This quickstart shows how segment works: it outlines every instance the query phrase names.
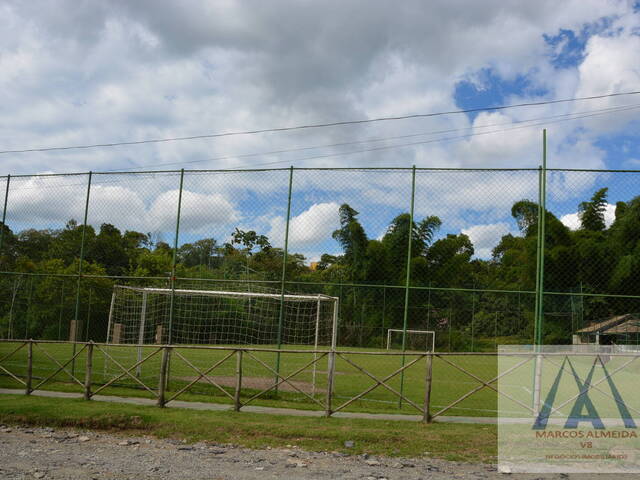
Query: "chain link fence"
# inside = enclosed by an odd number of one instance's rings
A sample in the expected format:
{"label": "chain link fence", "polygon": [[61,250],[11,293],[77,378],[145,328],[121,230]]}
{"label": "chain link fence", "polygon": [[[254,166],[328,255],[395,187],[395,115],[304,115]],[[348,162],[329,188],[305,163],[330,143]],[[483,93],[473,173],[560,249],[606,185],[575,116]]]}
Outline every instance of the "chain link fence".
{"label": "chain link fence", "polygon": [[[536,324],[540,326],[541,343],[570,342],[589,325],[622,315],[635,315],[640,309],[639,268],[638,171],[411,169],[290,169],[245,171],[188,171],[16,176],[0,177],[3,204],[0,238],[0,339],[106,340],[109,307],[114,285],[221,290],[276,291],[339,296],[338,346],[385,349],[388,329],[435,330],[438,351],[493,351],[499,343],[535,343]],[[610,336],[607,341],[637,343],[630,324],[626,335]],[[538,222],[542,202],[546,208],[545,222]]]}
{"label": "chain link fence", "polygon": [[[281,294],[267,306],[258,300],[222,303],[227,322],[242,316],[243,323],[265,311],[260,321],[303,330],[313,340],[313,305],[291,309],[283,295],[322,295],[337,299],[336,349],[345,353],[333,359],[335,400],[347,410],[410,409],[424,401],[425,359],[414,345],[434,334],[436,351],[458,355],[433,358],[433,408],[449,406],[466,389],[496,376],[494,356],[467,356],[471,352],[495,352],[500,344],[605,343],[636,351],[640,342],[640,171],[529,169],[313,169],[291,168],[242,171],[185,171],[14,176],[0,177],[1,226],[0,235],[0,338],[7,341],[31,339],[64,341],[110,343],[95,350],[94,378],[107,383],[123,367],[158,392],[157,375],[163,361],[160,353],[138,365],[156,346],[131,347],[137,340],[115,338],[111,327],[115,286],[151,287],[171,293],[150,306],[172,319],[179,315],[182,343],[210,345],[210,337],[196,335],[200,323],[221,319],[203,299],[190,305],[175,297],[175,290]],[[244,357],[245,381],[258,392],[273,379],[295,376],[254,400],[268,405],[274,396],[297,405],[327,388],[330,359],[318,353],[278,355],[278,349],[322,349],[332,342],[286,345],[286,333],[262,337],[261,348],[274,350]],[[167,391],[178,393],[182,388],[232,401],[236,365],[233,357],[185,354],[177,344],[167,366]],[[61,363],[67,358],[69,379],[84,369],[85,356],[72,347],[42,343],[39,348]],[[496,400],[490,391],[483,391],[455,404],[448,414],[494,412]],[[140,386],[127,374],[105,387],[107,391]],[[213,385],[200,375],[214,363],[219,360]],[[145,337],[166,344],[172,328],[158,336],[154,330]],[[407,332],[389,344],[390,330]],[[358,369],[362,366],[378,380],[383,379],[388,389]],[[364,389],[375,387],[358,398],[353,386]],[[235,348],[253,344],[238,337]],[[19,361],[17,377],[23,378],[24,361]],[[195,312],[193,325],[188,326],[187,312]],[[445,363],[451,361],[477,378]]]}

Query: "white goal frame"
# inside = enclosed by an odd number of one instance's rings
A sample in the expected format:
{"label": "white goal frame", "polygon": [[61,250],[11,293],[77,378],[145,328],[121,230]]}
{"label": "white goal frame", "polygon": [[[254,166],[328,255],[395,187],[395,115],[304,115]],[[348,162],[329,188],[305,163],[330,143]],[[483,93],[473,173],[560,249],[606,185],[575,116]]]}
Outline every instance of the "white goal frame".
{"label": "white goal frame", "polygon": [[[142,359],[144,340],[148,295],[153,294],[183,296],[206,296],[228,298],[267,298],[287,302],[317,302],[314,333],[314,359],[317,361],[313,363],[312,382],[315,392],[317,363],[320,332],[321,314],[321,302],[328,302],[332,303],[331,322],[331,332],[330,347],[332,351],[336,350],[337,343],[339,298],[322,294],[292,294],[230,291],[187,289],[178,289],[147,287],[139,287],[119,285],[114,285],[109,312],[107,328],[107,343],[118,343],[113,341],[114,334],[112,330],[116,300],[118,289],[133,291],[142,294],[142,299],[138,331],[138,341],[130,344],[137,346],[137,358],[139,363]],[[139,378],[141,370],[138,365],[136,373]],[[171,332],[171,318],[167,329]]]}
{"label": "white goal frame", "polygon": [[431,335],[431,348],[430,352],[435,352],[435,331],[428,330],[424,330],[408,329],[407,330],[401,329],[387,329],[387,340],[386,349],[389,350],[391,349],[391,336],[393,332],[396,332],[410,334],[408,333]]}
{"label": "white goal frame", "polygon": [[[124,289],[142,293],[142,303],[139,333],[139,345],[143,344],[143,335],[146,319],[146,313],[147,297],[149,293],[168,295],[185,296],[208,296],[232,298],[269,298],[286,301],[298,301],[303,302],[316,301],[319,306],[322,301],[326,301],[333,302],[331,344],[331,348],[335,351],[337,340],[338,306],[339,298],[322,294],[308,295],[249,292],[222,291],[210,290],[182,289],[156,288],[154,287],[133,287],[129,286],[115,285],[112,296],[108,319],[107,334],[107,344],[112,334],[111,330],[117,289]],[[314,349],[318,348],[320,314],[320,310],[318,307],[316,316]]]}

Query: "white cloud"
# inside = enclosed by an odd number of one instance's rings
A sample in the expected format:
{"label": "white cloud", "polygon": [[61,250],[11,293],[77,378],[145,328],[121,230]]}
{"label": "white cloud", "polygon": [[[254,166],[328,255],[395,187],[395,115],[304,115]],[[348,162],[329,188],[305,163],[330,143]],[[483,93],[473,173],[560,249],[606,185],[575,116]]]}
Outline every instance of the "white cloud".
{"label": "white cloud", "polygon": [[[298,215],[291,217],[289,231],[289,242],[291,251],[300,251],[309,246],[319,242],[323,242],[330,238],[333,231],[339,228],[339,214],[338,216],[339,205],[333,201],[329,203],[324,203],[314,204],[306,210]],[[284,235],[286,224],[284,217],[276,217],[270,220],[270,231],[267,235],[274,244],[278,246],[282,246],[284,239]]]}
{"label": "white cloud", "polygon": [[[489,69],[503,80],[520,79],[529,85],[523,93],[502,99],[506,104],[632,90],[640,83],[636,60],[640,39],[631,33],[640,26],[640,16],[627,1],[585,0],[522,2],[485,1],[460,7],[449,0],[431,1],[428,9],[418,0],[390,3],[361,0],[313,2],[204,2],[157,3],[149,0],[102,2],[4,2],[0,6],[0,149],[146,139],[400,114],[456,109],[455,84],[464,79],[487,86],[479,72]],[[472,129],[446,134],[451,137],[513,127],[523,120],[620,104],[621,99],[592,103],[566,104],[479,114],[473,119],[460,115],[324,129],[101,149],[2,156],[4,172],[65,171],[107,170],[143,165],[161,168],[197,167],[216,168],[289,165],[333,167],[355,166],[536,167],[541,161],[541,126],[467,138],[335,157],[322,156],[369,147],[433,140],[437,135],[269,155],[240,157],[251,153],[454,129]],[[294,188],[305,197],[307,211],[292,219],[291,244],[309,245],[328,238],[338,224],[326,205],[346,201],[362,212],[375,236],[397,213],[409,210],[410,175],[406,172],[295,173]],[[184,232],[228,234],[233,223],[251,224],[267,210],[272,223],[260,224],[276,244],[283,244],[282,192],[286,192],[288,172],[186,176],[183,216]],[[416,214],[439,216],[454,229],[476,222],[496,226],[508,216],[510,206],[519,199],[536,197],[537,173],[431,173],[417,175]],[[175,217],[175,176],[168,180],[151,179],[143,185],[122,177],[114,185],[94,188],[89,221],[109,221],[122,228],[171,230]],[[628,128],[631,113],[554,124],[549,133],[549,167],[600,168],[608,158],[597,136]],[[30,194],[10,193],[10,216],[52,226],[82,215],[84,186]],[[585,28],[592,33],[579,64],[557,70],[550,62],[551,48],[543,38],[567,28],[579,34]],[[598,179],[594,175],[549,174],[549,200],[577,200]],[[256,212],[241,202],[251,195],[265,208]],[[606,17],[611,25],[600,32],[594,29]],[[386,206],[391,213],[386,217],[375,213]]]}
{"label": "white cloud", "polygon": [[[176,222],[178,189],[166,189],[156,193],[162,182],[162,178],[148,179],[155,182],[154,189],[148,189],[149,184],[111,185],[98,177],[91,190],[87,222],[97,228],[104,223],[110,223],[122,230],[132,230],[157,233],[174,231]],[[87,186],[87,175],[73,176],[25,177],[12,178],[7,205],[7,222],[15,231],[26,228],[51,229],[61,229],[71,218],[81,224],[83,219]],[[219,231],[220,227],[229,230],[240,218],[238,211],[228,198],[218,193],[202,194],[185,189],[183,193],[181,215],[181,233],[206,234],[212,230]]]}
{"label": "white cloud", "polygon": [[[146,1],[126,2],[21,2],[6,0],[0,7],[2,53],[0,57],[0,146],[6,148],[35,145],[76,144],[172,136],[455,108],[454,86],[460,79],[474,79],[479,71],[489,68],[507,80],[526,76],[532,90],[545,88],[549,97],[630,89],[639,82],[635,59],[639,39],[630,35],[639,22],[631,4],[623,1],[579,0],[511,3],[491,0],[461,9],[445,0],[431,2],[428,9],[418,0],[393,4],[330,0],[320,3],[276,1],[262,3],[186,1],[176,4]],[[55,163],[57,171],[110,169],[138,164],[176,163],[222,156],[403,133],[470,126],[467,117],[461,116],[296,133],[139,146],[91,152],[37,153],[7,159],[5,170],[30,173]],[[534,129],[476,138],[460,144],[418,146],[346,157],[349,164],[393,164],[513,166],[533,162],[538,143]],[[543,35],[555,35],[560,28],[579,31],[605,17],[612,19],[611,28],[590,38],[582,65],[562,71],[551,68]],[[262,160],[231,159],[200,163],[207,168],[258,163]],[[474,127],[486,120],[516,118],[531,112],[479,116]],[[342,157],[309,161],[305,165],[345,165]],[[575,129],[556,126],[553,131],[557,145]],[[540,115],[562,113],[567,106],[537,109]],[[293,161],[306,155],[275,155],[276,160]]]}
{"label": "white cloud", "polygon": [[[182,232],[201,233],[206,233],[212,229],[217,229],[221,225],[231,225],[239,219],[238,214],[230,202],[220,194],[202,194],[185,190],[182,194],[182,202],[180,227]],[[162,193],[156,199],[148,212],[153,226],[152,231],[170,231],[175,227],[177,212],[178,189]]]}
{"label": "white cloud", "polygon": [[492,250],[496,247],[503,236],[510,233],[515,234],[515,232],[511,231],[507,223],[494,223],[496,224],[475,225],[461,230],[461,233],[466,234],[474,245],[475,257],[486,259],[491,257]]}
{"label": "white cloud", "polygon": [[[572,213],[561,216],[560,221],[566,226],[572,230],[578,230],[581,225],[580,217],[578,212]],[[607,204],[605,209],[604,216],[605,224],[607,228],[611,226],[615,219],[615,214],[616,206],[611,204]]]}

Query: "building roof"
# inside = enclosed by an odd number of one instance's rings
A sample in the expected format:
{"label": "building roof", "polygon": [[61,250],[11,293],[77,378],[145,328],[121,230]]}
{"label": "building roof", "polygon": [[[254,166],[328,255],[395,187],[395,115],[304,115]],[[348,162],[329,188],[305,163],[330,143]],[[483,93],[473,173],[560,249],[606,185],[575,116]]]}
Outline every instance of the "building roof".
{"label": "building roof", "polygon": [[640,321],[636,320],[630,320],[615,326],[602,333],[609,335],[613,334],[634,333],[640,333]]}
{"label": "building roof", "polygon": [[592,324],[575,332],[578,333],[597,333],[606,334],[629,333],[636,333],[640,332],[640,318],[634,314],[622,314],[624,315],[615,316],[603,321]]}

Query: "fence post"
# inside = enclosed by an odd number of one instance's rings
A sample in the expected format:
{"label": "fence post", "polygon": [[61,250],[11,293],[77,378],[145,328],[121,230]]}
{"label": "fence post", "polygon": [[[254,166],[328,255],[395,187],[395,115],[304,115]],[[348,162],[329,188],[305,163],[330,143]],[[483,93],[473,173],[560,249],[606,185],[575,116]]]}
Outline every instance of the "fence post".
{"label": "fence post", "polygon": [[286,266],[288,258],[288,246],[292,196],[293,174],[294,168],[292,165],[289,170],[288,195],[286,220],[282,269],[281,278],[281,292],[279,316],[277,332],[277,345],[278,351],[276,354],[276,364],[275,366],[276,374],[274,382],[276,386],[274,390],[277,396],[278,390],[277,384],[279,379],[280,365],[280,352],[282,341],[282,331],[284,319],[284,304],[286,273]]}
{"label": "fence post", "polygon": [[159,380],[158,389],[158,396],[157,405],[161,408],[165,406],[165,397],[167,377],[167,369],[169,361],[171,347],[165,345],[162,348],[162,356],[161,360]]}
{"label": "fence post", "polygon": [[430,404],[431,393],[432,385],[432,372],[433,354],[427,354],[426,359],[425,391],[423,421],[427,423],[431,423]]}
{"label": "fence post", "polygon": [[[88,212],[91,188],[92,180],[92,174],[91,170],[88,174],[88,178],[85,202],[84,217],[82,227],[80,251],[79,264],[78,268],[77,281],[76,297],[73,328],[74,328],[73,339],[73,355],[75,356],[76,352],[79,330],[79,316],[81,291],[81,282],[83,271],[84,251],[86,235],[86,231],[88,216]],[[72,361],[71,370],[71,374],[75,375],[75,358]]]}
{"label": "fence post", "polygon": [[241,407],[240,397],[242,386],[242,372],[243,350],[236,350],[236,383],[234,397],[234,411],[239,412]]}
{"label": "fence post", "polygon": [[539,169],[538,210],[537,247],[536,288],[535,320],[534,333],[534,345],[538,346],[542,344],[542,333],[544,313],[544,262],[545,240],[546,212],[546,182],[547,142],[546,129],[543,129],[543,146],[542,165]]}
{"label": "fence post", "polygon": [[90,400],[92,395],[91,392],[92,375],[93,363],[93,341],[90,341],[87,345],[87,355],[85,371],[84,388],[84,400]]}
{"label": "fence post", "polygon": [[177,253],[179,239],[181,212],[182,196],[183,192],[184,176],[184,169],[180,169],[180,178],[178,199],[176,220],[176,224],[174,240],[172,261],[170,282],[171,288],[169,320],[168,344],[172,344],[172,329],[175,306],[175,283],[176,275]]}
{"label": "fence post", "polygon": [[27,369],[25,387],[25,395],[30,395],[32,392],[32,378],[33,356],[33,340],[29,339],[27,342]]}
{"label": "fence post", "polygon": [[541,387],[542,365],[543,357],[538,353],[535,359],[534,384],[533,393],[533,402],[534,418],[538,416],[540,412],[540,399]]}
{"label": "fence post", "polygon": [[332,414],[332,402],[334,382],[335,358],[335,348],[332,348],[328,356],[328,371],[327,384],[326,407],[326,411],[325,413],[326,417],[330,417]]}
{"label": "fence post", "polygon": [[[180,171],[179,190],[177,208],[175,234],[174,239],[170,283],[171,293],[170,297],[169,316],[167,339],[169,345],[173,343],[173,323],[175,311],[175,288],[176,276],[177,254],[179,239],[182,201],[184,180],[184,167]],[[165,368],[163,392],[165,390],[168,384],[170,373],[170,357],[169,357]]]}
{"label": "fence post", "polygon": [[7,205],[9,190],[10,181],[11,175],[7,175],[7,180],[5,192],[4,203],[2,217],[2,227],[0,231],[0,260],[1,260],[3,244],[4,236],[4,232],[6,228],[6,219]]}
{"label": "fence post", "polygon": [[[405,362],[405,358],[404,353],[406,349],[406,332],[408,324],[408,314],[410,290],[411,261],[412,255],[413,227],[414,216],[415,194],[416,166],[412,166],[412,184],[410,208],[410,213],[408,233],[407,261],[406,266],[405,293],[403,320],[403,325],[402,348],[403,354],[401,357],[401,365],[404,366]],[[402,395],[404,387],[404,370],[402,370],[400,376],[400,395]],[[402,397],[400,396],[399,399],[399,408],[402,409]]]}

